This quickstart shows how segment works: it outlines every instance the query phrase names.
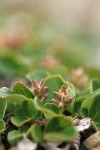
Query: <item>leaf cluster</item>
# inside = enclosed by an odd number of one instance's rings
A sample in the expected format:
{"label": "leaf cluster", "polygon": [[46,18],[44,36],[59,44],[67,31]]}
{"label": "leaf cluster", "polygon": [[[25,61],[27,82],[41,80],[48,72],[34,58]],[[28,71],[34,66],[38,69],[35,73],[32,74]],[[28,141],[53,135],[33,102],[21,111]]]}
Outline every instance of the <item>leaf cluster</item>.
{"label": "leaf cluster", "polygon": [[72,113],[76,94],[74,86],[70,83],[65,81],[60,75],[52,75],[54,76],[50,76],[44,80],[45,86],[49,88],[48,92],[47,90],[48,97],[46,97],[42,102],[38,97],[34,95],[33,88],[28,88],[25,84],[21,82],[17,82],[13,85],[12,89],[10,89],[6,87],[2,87],[0,90],[0,118],[1,124],[0,122],[0,127],[1,139],[4,134],[4,138],[8,141],[9,144],[13,145],[17,143],[25,135],[29,138],[35,142],[39,143],[48,142],[55,142],[59,143],[60,142],[71,141],[76,137],[77,133],[76,129],[73,124],[72,121],[73,121],[73,117],[64,114],[65,111],[69,111],[67,108],[60,108],[55,104],[52,102],[52,98],[54,98],[53,91],[57,91],[61,88],[62,84],[66,86],[66,90],[69,86],[70,88],[70,97],[74,97],[73,102],[70,107],[70,111]]}

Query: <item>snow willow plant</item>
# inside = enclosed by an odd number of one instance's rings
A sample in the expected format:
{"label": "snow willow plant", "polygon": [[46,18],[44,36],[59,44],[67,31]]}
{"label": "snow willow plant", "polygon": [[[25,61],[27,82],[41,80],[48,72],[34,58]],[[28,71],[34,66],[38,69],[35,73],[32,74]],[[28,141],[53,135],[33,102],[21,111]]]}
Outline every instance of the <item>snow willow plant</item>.
{"label": "snow willow plant", "polygon": [[91,126],[96,130],[100,130],[100,108],[99,110],[100,102],[100,85],[99,81],[93,80],[92,83],[92,89],[91,94],[79,95],[76,96],[76,93],[74,85],[64,80],[61,76],[57,75],[47,77],[45,80],[41,80],[39,83],[35,80],[32,80],[32,88],[29,89],[25,84],[21,82],[17,82],[13,85],[12,89],[5,87],[0,88],[0,123],[1,143],[5,144],[6,149],[10,147],[10,145],[14,145],[23,138],[24,135],[29,138],[35,143],[41,144],[47,142],[61,143],[64,142],[70,143],[70,144],[77,148],[79,144],[80,138],[80,132],[81,132],[87,129]]}

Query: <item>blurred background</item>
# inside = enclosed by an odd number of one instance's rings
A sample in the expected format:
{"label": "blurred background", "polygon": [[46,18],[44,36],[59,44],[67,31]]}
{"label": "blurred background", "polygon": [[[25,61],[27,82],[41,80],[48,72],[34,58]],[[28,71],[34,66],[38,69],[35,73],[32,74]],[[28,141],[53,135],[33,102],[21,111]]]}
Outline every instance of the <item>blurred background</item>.
{"label": "blurred background", "polygon": [[14,77],[26,77],[29,72],[32,72],[38,68],[48,67],[54,68],[59,66],[63,66],[66,68],[80,67],[84,67],[86,71],[90,77],[99,78],[100,76],[100,0],[66,0],[22,0],[5,0],[0,2],[0,79],[4,78],[6,79]]}

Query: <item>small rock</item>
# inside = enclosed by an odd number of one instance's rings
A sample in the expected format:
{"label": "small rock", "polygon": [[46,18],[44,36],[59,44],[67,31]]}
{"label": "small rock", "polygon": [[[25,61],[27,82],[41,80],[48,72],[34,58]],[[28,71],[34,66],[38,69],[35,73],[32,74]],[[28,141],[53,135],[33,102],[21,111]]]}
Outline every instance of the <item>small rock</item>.
{"label": "small rock", "polygon": [[59,144],[53,143],[43,143],[42,145],[45,149],[46,150],[62,150],[56,146],[60,145]]}
{"label": "small rock", "polygon": [[87,139],[85,141],[83,144],[84,146],[84,150],[100,150],[100,132],[97,132],[91,136]]}
{"label": "small rock", "polygon": [[100,146],[96,148],[91,149],[94,150],[100,150]]}
{"label": "small rock", "polygon": [[81,119],[79,123],[76,127],[79,132],[83,132],[85,130],[89,129],[91,125],[91,118],[83,118],[85,119]]}
{"label": "small rock", "polygon": [[70,144],[66,144],[63,148],[58,147],[58,145],[61,143],[57,144],[59,143],[43,143],[42,146],[43,146],[45,150],[69,150],[70,148]]}
{"label": "small rock", "polygon": [[79,150],[80,144],[80,135],[78,135],[73,141],[71,145],[71,148],[72,146],[75,150]]}
{"label": "small rock", "polygon": [[34,143],[25,136],[24,137],[20,142],[18,142],[16,146],[10,149],[11,150],[36,150],[37,146],[37,143]]}

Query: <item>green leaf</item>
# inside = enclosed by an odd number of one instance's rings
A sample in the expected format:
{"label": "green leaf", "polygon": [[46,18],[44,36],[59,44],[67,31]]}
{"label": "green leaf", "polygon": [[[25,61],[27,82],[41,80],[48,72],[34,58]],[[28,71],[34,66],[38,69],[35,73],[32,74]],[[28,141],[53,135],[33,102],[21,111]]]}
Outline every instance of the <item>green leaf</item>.
{"label": "green leaf", "polygon": [[5,130],[6,124],[3,120],[0,119],[0,133],[1,133]]}
{"label": "green leaf", "polygon": [[63,66],[60,66],[54,69],[52,69],[50,70],[51,74],[57,74],[61,75],[65,80],[68,74],[68,70],[67,67]]}
{"label": "green leaf", "polygon": [[58,116],[52,119],[47,123],[46,129],[45,133],[46,132],[44,137],[45,139],[46,140],[50,142],[63,142],[73,140],[74,137],[75,139],[76,134],[76,130],[71,122],[66,118],[62,116]]}
{"label": "green leaf", "polygon": [[100,118],[99,120],[100,116],[100,108],[99,110],[100,102],[100,92],[99,92],[95,94],[86,99],[82,104],[81,109],[81,113],[84,117],[88,117],[91,118],[95,125],[98,130],[100,130]]}
{"label": "green leaf", "polygon": [[4,77],[8,77],[6,78],[10,77],[10,78],[16,74],[17,74],[18,71],[19,73],[20,74],[19,68],[20,70],[21,66],[19,63],[19,61],[20,63],[19,58],[17,62],[16,56],[13,55],[13,58],[12,55],[12,51],[11,54],[9,50],[8,54],[6,50],[6,54],[2,57],[0,59],[0,76]]}
{"label": "green leaf", "polygon": [[36,117],[37,113],[37,111],[34,105],[34,102],[31,100],[27,100],[29,101],[25,101],[23,102],[21,107],[16,109],[15,114],[15,116],[13,117],[11,117],[11,121],[15,126],[19,127],[26,123],[27,122],[28,122],[34,118]]}
{"label": "green leaf", "polygon": [[30,82],[34,79],[38,82],[42,81],[41,80],[41,79],[45,79],[49,74],[49,72],[44,70],[38,70],[31,73],[28,73],[26,76],[26,77]]}
{"label": "green leaf", "polygon": [[73,113],[74,106],[76,94],[75,86],[73,84],[66,81],[66,83],[65,81],[66,88],[70,87],[70,98],[74,99],[73,100],[71,104],[67,109],[70,113]]}
{"label": "green leaf", "polygon": [[75,99],[74,108],[73,107],[75,114],[77,112],[79,115],[80,113],[81,106],[82,102],[88,97],[85,95],[81,96],[80,96]]}
{"label": "green leaf", "polygon": [[36,118],[36,120],[40,120],[45,119],[45,117],[43,113],[43,112],[38,110]]}
{"label": "green leaf", "polygon": [[13,88],[13,92],[14,94],[18,94],[23,95],[28,98],[32,98],[33,100],[34,96],[33,94],[30,90],[25,84],[21,82],[17,82],[14,86]]}
{"label": "green leaf", "polygon": [[33,140],[34,141],[38,143],[42,143],[43,141],[43,137],[41,128],[38,124],[34,124],[33,126],[32,124],[31,131],[29,128],[31,137]]}
{"label": "green leaf", "polygon": [[2,87],[0,90],[0,97],[4,98],[5,97],[11,94],[12,94],[12,92],[9,88],[5,87]]}
{"label": "green leaf", "polygon": [[75,98],[76,96],[76,90],[74,85],[73,84],[66,81],[65,84],[67,89],[69,86],[71,90],[70,91],[70,96],[71,98]]}
{"label": "green leaf", "polygon": [[99,67],[95,68],[97,67],[93,68],[95,67],[88,67],[85,69],[87,74],[88,74],[90,78],[93,78],[100,79],[100,68]]}
{"label": "green leaf", "polygon": [[27,133],[26,132],[29,128],[30,127],[26,125],[22,125],[24,126],[19,127],[19,131],[23,133]]}
{"label": "green leaf", "polygon": [[81,106],[81,110],[80,111],[82,116],[87,117],[88,116],[88,112],[91,106],[91,105],[93,102],[95,98],[95,96],[99,93],[97,93],[93,95],[88,97],[86,100],[84,100]]}
{"label": "green leaf", "polygon": [[91,119],[92,117],[92,122],[93,120],[96,125],[99,131],[100,129],[100,93],[98,93],[94,98],[94,100],[90,107],[88,115]]}
{"label": "green leaf", "polygon": [[1,98],[0,99],[0,119],[3,119],[6,111],[7,105],[7,101],[5,99]]}
{"label": "green leaf", "polygon": [[88,116],[88,109],[86,108],[82,108],[80,112],[81,116],[84,118]]}
{"label": "green leaf", "polygon": [[54,112],[58,114],[59,114],[59,109],[55,104],[51,103],[47,103],[43,106],[48,109],[49,109]]}
{"label": "green leaf", "polygon": [[27,114],[25,115],[33,118],[36,116],[37,112],[37,111],[34,105],[34,101],[30,100],[26,101],[25,100],[22,104],[22,108],[24,112],[24,114]]}
{"label": "green leaf", "polygon": [[16,130],[12,130],[14,131],[9,132],[7,138],[8,142],[11,144],[16,144],[23,136],[23,135],[20,131]]}
{"label": "green leaf", "polygon": [[37,110],[42,112],[46,118],[46,119],[50,119],[56,116],[57,114],[49,109],[45,108],[41,102],[38,98],[35,98],[34,101],[35,106]]}
{"label": "green leaf", "polygon": [[51,102],[51,99],[54,98],[53,92],[56,91],[58,91],[60,89],[64,82],[62,78],[60,77],[62,76],[56,75],[52,75],[54,76],[49,76],[45,81],[45,86],[49,87],[48,93],[47,91],[48,97],[47,96],[46,100],[43,101],[45,102]]}
{"label": "green leaf", "polygon": [[26,116],[24,116],[24,114],[22,110],[20,109],[22,108],[18,109],[20,108],[16,109],[15,113],[19,113],[21,115],[19,116],[18,116],[15,114],[17,116],[11,117],[11,121],[15,126],[19,127],[28,122],[33,118],[30,118]]}
{"label": "green leaf", "polygon": [[73,120],[77,118],[78,118],[79,114],[78,116],[78,113],[74,113],[70,116],[74,119]]}
{"label": "green leaf", "polygon": [[96,91],[96,90],[100,89],[100,81],[95,79],[91,81],[92,86],[91,84],[92,88],[92,92]]}
{"label": "green leaf", "polygon": [[7,108],[8,112],[13,113],[15,109],[17,106],[21,106],[23,102],[23,101],[28,100],[32,100],[22,95],[17,94],[13,94],[11,95],[10,95],[5,98],[7,101]]}

